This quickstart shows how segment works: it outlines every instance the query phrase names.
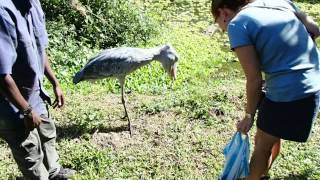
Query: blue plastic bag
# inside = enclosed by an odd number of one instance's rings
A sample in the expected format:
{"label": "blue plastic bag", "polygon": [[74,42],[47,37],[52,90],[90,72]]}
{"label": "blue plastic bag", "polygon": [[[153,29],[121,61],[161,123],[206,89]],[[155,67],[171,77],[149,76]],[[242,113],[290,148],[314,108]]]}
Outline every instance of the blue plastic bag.
{"label": "blue plastic bag", "polygon": [[249,154],[250,148],[249,139],[248,135],[241,134],[240,132],[236,132],[231,141],[226,145],[223,152],[225,157],[225,163],[223,172],[221,176],[220,177],[221,180],[235,180],[239,178],[243,178],[249,175]]}

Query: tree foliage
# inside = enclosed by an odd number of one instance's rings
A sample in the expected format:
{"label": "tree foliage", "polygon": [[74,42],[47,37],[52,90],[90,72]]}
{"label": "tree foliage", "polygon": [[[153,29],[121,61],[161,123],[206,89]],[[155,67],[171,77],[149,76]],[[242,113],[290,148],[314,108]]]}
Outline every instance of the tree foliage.
{"label": "tree foliage", "polygon": [[51,0],[49,1],[43,1],[42,4],[48,21],[62,21],[66,24],[64,25],[74,27],[75,35],[76,40],[87,43],[97,47],[104,48],[112,47],[122,45],[136,45],[142,42],[146,42],[150,37],[156,33],[156,22],[149,16],[142,12],[133,2],[126,0],[74,0]]}

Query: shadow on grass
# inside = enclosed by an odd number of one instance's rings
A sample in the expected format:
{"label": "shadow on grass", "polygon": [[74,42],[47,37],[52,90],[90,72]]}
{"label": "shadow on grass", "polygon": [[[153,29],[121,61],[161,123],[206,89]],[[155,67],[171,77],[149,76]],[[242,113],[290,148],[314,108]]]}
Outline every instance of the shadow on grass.
{"label": "shadow on grass", "polygon": [[57,128],[57,132],[58,138],[57,136],[57,141],[59,141],[62,139],[71,139],[78,138],[85,134],[93,134],[96,132],[108,133],[113,132],[119,132],[128,131],[128,126],[126,125],[124,125],[116,127],[108,127],[102,126],[91,128],[89,128],[73,124],[74,125],[64,126],[62,127],[58,126]]}
{"label": "shadow on grass", "polygon": [[309,180],[310,178],[308,177],[312,176],[310,175],[314,173],[314,169],[308,169],[304,170],[301,174],[291,174],[287,176],[275,178],[272,180]]}

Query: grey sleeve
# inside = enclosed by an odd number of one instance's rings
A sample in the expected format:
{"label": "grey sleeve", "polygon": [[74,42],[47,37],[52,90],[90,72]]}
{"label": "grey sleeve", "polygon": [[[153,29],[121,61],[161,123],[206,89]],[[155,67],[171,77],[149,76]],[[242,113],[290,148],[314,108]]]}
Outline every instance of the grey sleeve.
{"label": "grey sleeve", "polygon": [[0,74],[11,74],[12,72],[12,67],[16,60],[17,55],[16,50],[17,40],[15,26],[9,15],[4,9],[0,8]]}

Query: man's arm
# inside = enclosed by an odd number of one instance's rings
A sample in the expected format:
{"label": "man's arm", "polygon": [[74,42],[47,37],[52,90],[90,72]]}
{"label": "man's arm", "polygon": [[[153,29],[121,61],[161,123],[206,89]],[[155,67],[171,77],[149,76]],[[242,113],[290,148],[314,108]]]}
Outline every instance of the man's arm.
{"label": "man's arm", "polygon": [[29,114],[25,114],[24,119],[25,126],[28,130],[32,130],[40,125],[41,121],[41,119],[39,115],[31,109],[28,108],[30,108],[28,103],[22,95],[15,82],[10,74],[1,74],[0,77],[0,89],[1,95],[2,95],[8,99],[12,104],[20,110],[20,112],[26,112],[30,110],[31,111],[27,113]]}
{"label": "man's arm", "polygon": [[45,55],[45,75],[50,82],[52,84],[54,93],[56,98],[53,104],[53,107],[57,107],[58,106],[59,108],[63,106],[64,104],[64,98],[59,82],[55,76],[52,69],[48,59],[48,57],[49,56]]}
{"label": "man's arm", "polygon": [[59,86],[59,83],[54,74],[48,59],[48,57],[45,53],[45,75],[52,85],[53,87],[58,86]]}
{"label": "man's arm", "polygon": [[15,82],[9,73],[4,75],[0,75],[0,89],[1,94],[5,97],[22,112],[27,109],[29,105],[28,103],[21,94]]}

